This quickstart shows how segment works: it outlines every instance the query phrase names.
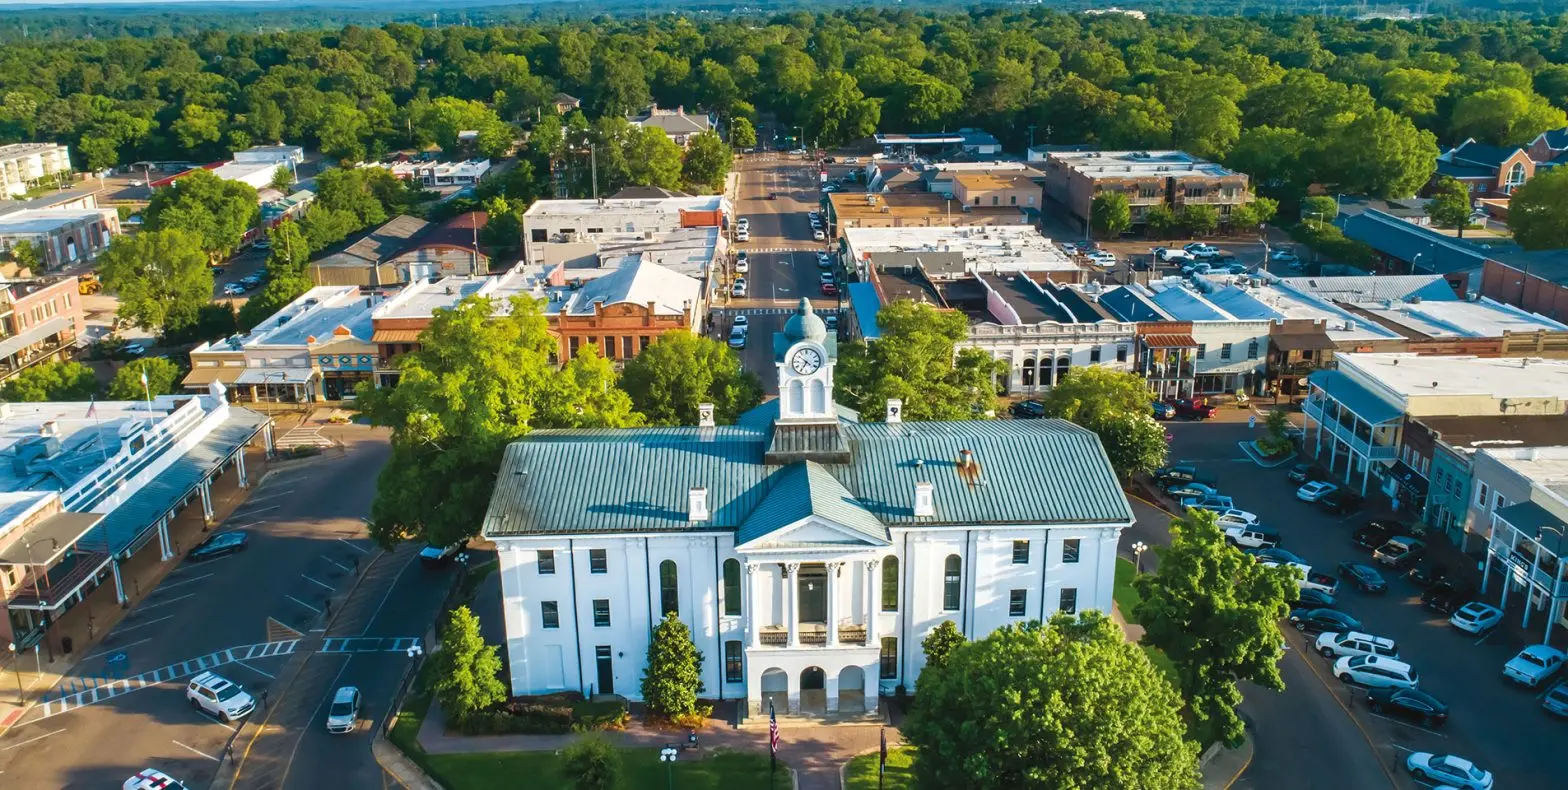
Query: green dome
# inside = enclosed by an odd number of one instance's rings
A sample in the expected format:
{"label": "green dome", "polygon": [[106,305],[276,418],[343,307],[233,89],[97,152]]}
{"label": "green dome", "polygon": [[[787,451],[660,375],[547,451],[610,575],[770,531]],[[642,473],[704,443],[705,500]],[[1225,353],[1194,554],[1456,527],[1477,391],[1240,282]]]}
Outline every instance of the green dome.
{"label": "green dome", "polygon": [[791,344],[805,340],[824,344],[828,336],[826,325],[824,321],[812,311],[809,299],[803,297],[795,314],[786,323],[784,327],[784,335]]}

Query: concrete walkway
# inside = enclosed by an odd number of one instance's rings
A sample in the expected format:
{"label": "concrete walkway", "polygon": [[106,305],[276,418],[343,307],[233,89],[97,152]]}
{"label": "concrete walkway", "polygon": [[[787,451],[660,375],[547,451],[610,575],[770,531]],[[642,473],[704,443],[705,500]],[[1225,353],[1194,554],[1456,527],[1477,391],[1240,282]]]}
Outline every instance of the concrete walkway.
{"label": "concrete walkway", "polygon": [[[795,770],[798,790],[840,790],[840,768],[852,757],[879,748],[879,728],[863,726],[794,725],[781,720],[779,760]],[[466,736],[446,734],[444,716],[438,703],[433,702],[418,735],[419,743],[427,754],[467,754],[514,751],[554,751],[564,748],[579,738],[579,734]],[[698,731],[700,743],[699,753],[721,750],[749,751],[766,754],[768,747],[767,729],[739,730],[720,720],[711,719]],[[606,733],[611,742],[621,747],[657,749],[667,744],[679,744],[685,741],[685,732],[651,729],[635,718],[625,731]],[[896,729],[887,727],[890,748],[902,742]]]}

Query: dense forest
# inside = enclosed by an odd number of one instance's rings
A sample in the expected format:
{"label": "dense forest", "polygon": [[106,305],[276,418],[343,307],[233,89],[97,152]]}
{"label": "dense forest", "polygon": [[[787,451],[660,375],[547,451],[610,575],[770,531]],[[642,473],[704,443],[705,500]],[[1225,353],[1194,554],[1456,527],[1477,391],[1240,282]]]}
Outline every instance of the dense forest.
{"label": "dense forest", "polygon": [[1568,19],[1353,21],[1330,17],[1085,16],[1038,7],[982,7],[963,12],[857,9],[828,13],[793,12],[766,18],[664,16],[431,28],[404,23],[330,30],[253,33],[210,30],[186,36],[14,42],[0,48],[0,141],[55,140],[71,144],[82,168],[97,169],[143,159],[207,160],[258,142],[304,143],[350,162],[429,142],[451,144],[458,129],[480,129],[482,149],[498,149],[548,115],[557,90],[583,98],[583,113],[546,124],[530,147],[550,156],[573,156],[576,138],[622,138],[600,154],[599,167],[627,181],[643,163],[619,119],[650,102],[708,109],[734,129],[738,119],[775,118],[827,146],[865,136],[875,130],[937,130],[971,124],[989,129],[1015,150],[1029,141],[1148,148],[1174,146],[1228,162],[1270,189],[1288,191],[1317,181],[1355,192],[1405,196],[1427,181],[1440,146],[1470,138],[1512,145],[1568,123]]}

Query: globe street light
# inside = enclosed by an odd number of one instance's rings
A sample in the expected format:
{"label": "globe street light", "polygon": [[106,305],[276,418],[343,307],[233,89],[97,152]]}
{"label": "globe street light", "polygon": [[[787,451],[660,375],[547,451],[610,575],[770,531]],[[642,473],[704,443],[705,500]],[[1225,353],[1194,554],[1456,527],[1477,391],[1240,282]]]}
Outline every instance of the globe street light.
{"label": "globe street light", "polygon": [[1145,543],[1138,541],[1133,544],[1132,548],[1135,554],[1135,573],[1141,573],[1141,554],[1149,548]]}
{"label": "globe street light", "polygon": [[673,790],[673,763],[676,761],[679,749],[673,745],[667,745],[661,749],[660,756],[660,761],[667,764],[667,785],[670,790]]}

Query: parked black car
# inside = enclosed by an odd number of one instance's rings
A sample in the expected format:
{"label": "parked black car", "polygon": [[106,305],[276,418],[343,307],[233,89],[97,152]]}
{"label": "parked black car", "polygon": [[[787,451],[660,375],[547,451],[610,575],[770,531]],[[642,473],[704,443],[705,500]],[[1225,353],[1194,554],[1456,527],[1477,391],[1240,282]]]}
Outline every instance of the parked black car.
{"label": "parked black car", "polygon": [[1045,409],[1041,401],[1031,399],[1018,402],[1013,404],[1010,408],[1010,412],[1013,417],[1026,419],[1039,418],[1044,417]]}
{"label": "parked black car", "polygon": [[1372,593],[1382,593],[1387,591],[1387,583],[1377,569],[1368,564],[1355,562],[1341,562],[1336,569],[1339,577],[1350,582],[1363,592]]}
{"label": "parked black car", "polygon": [[1353,532],[1352,537],[1357,546],[1369,550],[1374,550],[1386,543],[1388,539],[1406,533],[1403,525],[1393,521],[1370,521]]}
{"label": "parked black car", "polygon": [[1302,463],[1292,466],[1287,474],[1287,478],[1291,481],[1299,483],[1304,483],[1311,479],[1315,479],[1316,477],[1314,465],[1309,463]]}
{"label": "parked black car", "polygon": [[1308,565],[1302,558],[1287,550],[1275,546],[1274,547],[1249,549],[1245,552],[1261,562],[1273,562],[1281,564],[1293,564]]}
{"label": "parked black car", "polygon": [[1319,499],[1318,503],[1326,512],[1336,515],[1345,515],[1359,511],[1364,501],[1361,496],[1353,492],[1341,488],[1330,492]]}
{"label": "parked black car", "polygon": [[1449,571],[1446,565],[1430,559],[1423,559],[1407,572],[1407,578],[1413,583],[1424,587],[1435,583],[1447,577]]}
{"label": "parked black car", "polygon": [[1203,477],[1195,466],[1188,464],[1176,464],[1170,466],[1160,467],[1154,470],[1152,474],[1154,478],[1162,484],[1182,482],[1203,482]]}
{"label": "parked black car", "polygon": [[241,531],[230,531],[213,535],[191,550],[187,558],[193,561],[211,559],[246,550],[248,546],[248,533]]}
{"label": "parked black car", "polygon": [[1292,626],[1301,631],[1314,633],[1327,631],[1336,632],[1359,631],[1363,629],[1360,622],[1348,614],[1337,610],[1325,608],[1310,609],[1298,608],[1291,612],[1289,618]]}
{"label": "parked black car", "polygon": [[1427,588],[1421,595],[1422,604],[1430,609],[1449,615],[1472,600],[1477,592],[1471,584],[1453,579],[1444,579]]}
{"label": "parked black car", "polygon": [[1368,691],[1367,699],[1369,707],[1375,712],[1413,721],[1427,727],[1440,727],[1446,722],[1448,715],[1448,706],[1433,696],[1416,688],[1375,688]]}
{"label": "parked black car", "polygon": [[1291,602],[1292,608],[1307,609],[1337,609],[1338,602],[1335,596],[1317,589],[1306,588],[1299,590],[1296,600]]}

